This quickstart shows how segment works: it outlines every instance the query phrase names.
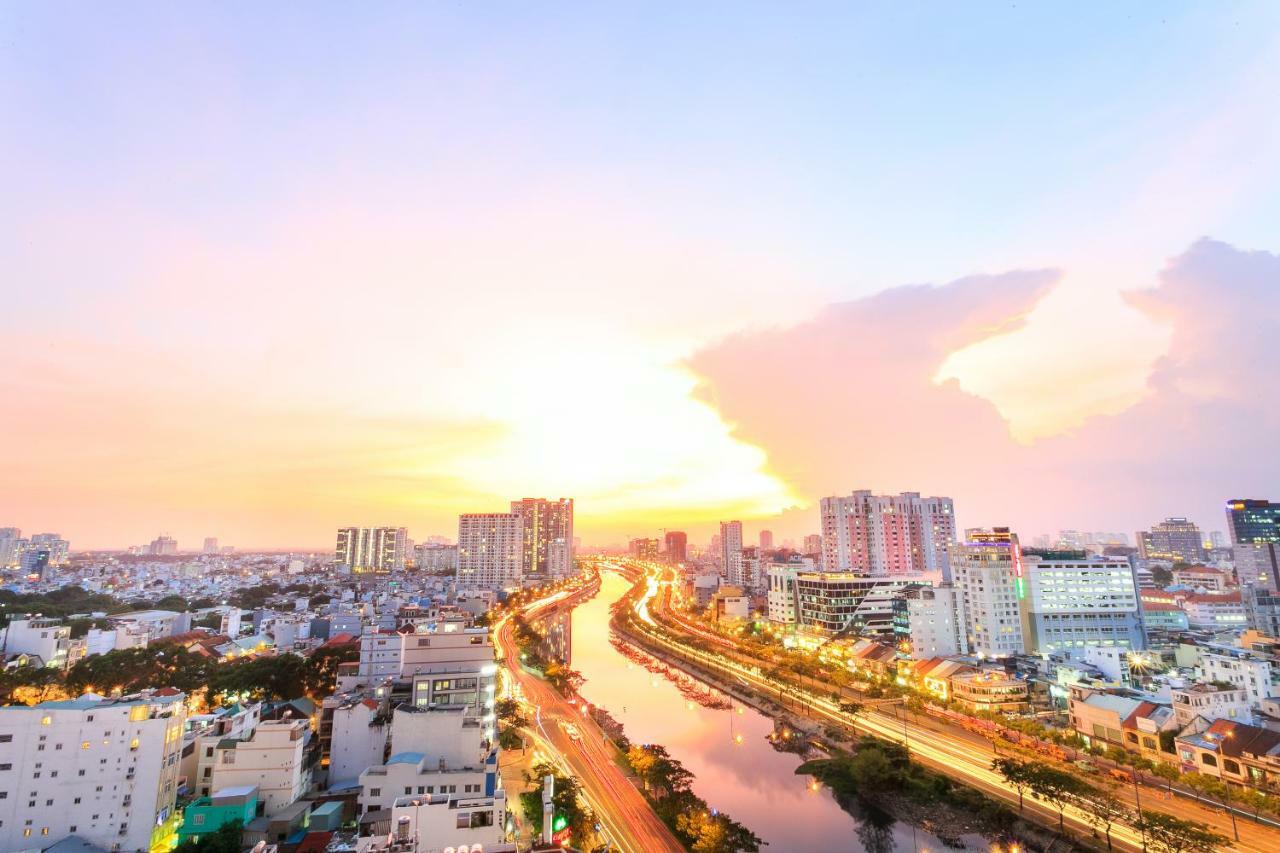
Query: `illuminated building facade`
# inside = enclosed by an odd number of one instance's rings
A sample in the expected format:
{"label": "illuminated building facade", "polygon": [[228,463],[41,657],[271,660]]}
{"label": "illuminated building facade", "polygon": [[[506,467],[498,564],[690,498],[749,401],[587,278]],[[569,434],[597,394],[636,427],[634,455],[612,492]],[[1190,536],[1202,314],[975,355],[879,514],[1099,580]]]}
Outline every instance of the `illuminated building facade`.
{"label": "illuminated building facade", "polygon": [[460,589],[474,588],[493,589],[517,588],[521,585],[523,576],[523,541],[524,519],[515,513],[462,514],[459,518],[457,583]]}
{"label": "illuminated building facade", "polygon": [[540,498],[526,498],[510,502],[511,513],[519,517],[522,524],[522,574],[527,575],[535,574],[557,579],[568,577],[573,570],[573,524],[574,508],[572,499],[551,500]]}
{"label": "illuminated building facade", "polygon": [[949,579],[949,548],[956,538],[953,501],[945,497],[921,497],[919,493],[877,496],[865,489],[848,495],[823,498],[820,503],[822,526],[823,569],[832,572],[853,572],[878,576],[939,572]]}
{"label": "illuminated building facade", "polygon": [[1028,650],[1042,654],[1061,652],[1076,658],[1082,657],[1084,648],[1092,646],[1139,650],[1146,647],[1137,588],[1132,567],[1124,558],[1097,558],[1082,560],[1042,559],[1031,554],[1022,558],[1029,595],[1023,600],[1024,620],[1024,639]]}
{"label": "illuminated building facade", "polygon": [[1170,517],[1146,531],[1139,531],[1137,535],[1141,556],[1145,559],[1174,562],[1199,563],[1205,559],[1204,536],[1197,525],[1182,517]]}
{"label": "illuminated building facade", "polygon": [[1005,657],[1026,651],[1022,620],[1022,603],[1028,595],[1020,547],[1017,536],[1007,528],[997,527],[989,531],[979,530],[969,531],[964,542],[951,547],[951,565],[964,613],[965,631],[970,653],[986,657]]}
{"label": "illuminated building facade", "polygon": [[1254,584],[1273,592],[1280,592],[1280,503],[1255,499],[1235,499],[1227,502],[1226,515],[1236,571],[1241,584]]}
{"label": "illuminated building facade", "polygon": [[341,528],[337,535],[335,562],[347,566],[355,573],[382,573],[404,570],[408,545],[407,529],[402,527],[358,528]]}

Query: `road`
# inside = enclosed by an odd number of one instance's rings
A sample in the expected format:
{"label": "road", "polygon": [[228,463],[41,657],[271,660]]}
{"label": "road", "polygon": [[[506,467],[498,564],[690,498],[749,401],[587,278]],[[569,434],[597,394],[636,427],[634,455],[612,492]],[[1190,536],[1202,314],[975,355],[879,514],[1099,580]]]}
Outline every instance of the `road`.
{"label": "road", "polygon": [[[499,658],[504,662],[516,692],[534,711],[534,736],[544,752],[557,757],[557,763],[581,783],[585,797],[615,848],[626,853],[683,853],[684,849],[614,759],[615,751],[593,720],[584,716],[579,705],[570,703],[545,681],[525,671],[520,665],[519,652],[512,637],[513,627],[508,614],[495,625],[494,642]],[[526,619],[534,619],[553,608],[573,604],[573,597],[585,597],[586,592],[562,591],[526,605],[523,611]],[[564,725],[569,724],[578,736],[571,737]]]}
{"label": "road", "polygon": [[[913,758],[1017,807],[1017,793],[991,768],[992,754],[970,740],[973,735],[938,724],[927,725],[882,707],[852,718],[839,710],[838,704],[827,698],[831,686],[825,685],[822,693],[794,696],[809,713],[821,720],[847,727],[851,726],[886,739],[908,742]],[[643,589],[632,606],[649,641],[680,657],[748,685],[772,698],[777,696],[778,685],[766,677],[755,662],[734,650],[731,642],[679,619],[672,619],[676,612],[669,609],[672,584],[667,572],[648,572],[642,579]],[[1227,837],[1234,838],[1230,817],[1183,800],[1165,800],[1160,790],[1143,787],[1142,808],[1157,810],[1206,824]],[[1232,850],[1272,851],[1280,848],[1280,832],[1242,818],[1237,819],[1241,841],[1229,843]],[[714,653],[689,648],[663,635],[662,629],[693,633],[715,642],[722,648]],[[1117,825],[1111,829],[1116,848],[1142,850],[1142,836],[1133,827]],[[1082,811],[1069,807],[1065,814],[1067,825],[1077,834],[1090,834],[1093,830]],[[1057,811],[1027,797],[1025,808],[1057,823]],[[1117,794],[1133,805],[1132,786],[1120,789]]]}

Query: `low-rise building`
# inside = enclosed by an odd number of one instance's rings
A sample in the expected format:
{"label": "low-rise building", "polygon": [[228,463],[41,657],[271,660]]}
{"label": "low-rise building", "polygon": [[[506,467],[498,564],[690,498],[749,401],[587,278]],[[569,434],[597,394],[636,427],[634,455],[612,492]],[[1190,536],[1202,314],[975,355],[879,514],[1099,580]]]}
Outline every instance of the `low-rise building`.
{"label": "low-rise building", "polygon": [[951,677],[952,699],[970,712],[987,711],[1006,713],[1022,713],[1030,709],[1030,689],[1026,681],[999,669],[987,669],[958,673]]}
{"label": "low-rise building", "polygon": [[1187,614],[1190,627],[1214,631],[1239,630],[1247,628],[1248,620],[1240,591],[1218,594],[1191,594],[1186,596],[1182,605]]}
{"label": "low-rise building", "polygon": [[36,656],[45,667],[61,669],[66,668],[70,641],[70,627],[65,625],[58,619],[35,616],[24,616],[10,621],[4,633],[4,652],[6,659],[18,655]]}
{"label": "low-rise building", "polygon": [[256,816],[258,802],[256,786],[245,786],[216,791],[212,795],[199,797],[186,806],[183,813],[183,824],[178,830],[179,844],[191,840],[199,841],[201,837],[214,833],[223,826],[238,821],[243,826],[247,826]]}
{"label": "low-rise building", "polygon": [[265,817],[274,817],[301,798],[310,789],[311,773],[305,762],[305,749],[310,733],[308,721],[297,719],[261,722],[247,738],[226,738],[216,746],[212,783],[212,790],[250,786],[257,786]]}
{"label": "low-rise building", "polygon": [[1198,718],[1209,722],[1220,719],[1249,723],[1253,719],[1247,692],[1242,688],[1200,682],[1171,690],[1172,705],[1179,728],[1185,728]]}

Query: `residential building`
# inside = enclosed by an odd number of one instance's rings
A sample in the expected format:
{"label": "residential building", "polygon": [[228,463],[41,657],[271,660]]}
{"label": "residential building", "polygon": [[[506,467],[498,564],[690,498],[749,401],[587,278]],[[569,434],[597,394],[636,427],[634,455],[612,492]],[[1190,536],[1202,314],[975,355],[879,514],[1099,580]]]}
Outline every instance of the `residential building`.
{"label": "residential building", "polygon": [[488,795],[442,794],[399,797],[395,801],[384,824],[375,824],[377,838],[369,846],[361,848],[360,853],[399,853],[404,850],[431,853],[452,849],[482,850],[486,853],[506,853],[517,850],[516,845],[505,842],[506,805],[505,792],[500,787]]}
{"label": "residential building", "polygon": [[1024,640],[1027,650],[1042,654],[1060,651],[1078,657],[1084,648],[1091,646],[1116,646],[1128,649],[1144,649],[1145,643],[1138,593],[1132,567],[1126,559],[1097,557],[1083,560],[1048,559],[1029,555],[1022,557],[1029,595],[1022,600]]}
{"label": "residential building", "polygon": [[511,513],[519,517],[522,525],[521,548],[522,574],[542,576],[555,579],[567,578],[573,571],[573,532],[574,512],[573,499],[548,500],[541,498],[526,498],[511,502]]}
{"label": "residential building", "polygon": [[742,559],[743,537],[742,523],[738,521],[720,522],[720,562],[721,574],[732,584],[742,586]]}
{"label": "residential building", "polygon": [[216,751],[219,744],[229,739],[242,739],[250,736],[261,720],[262,707],[260,703],[222,707],[207,714],[188,717],[181,761],[181,774],[188,789],[198,797],[207,797],[214,793],[213,771],[217,761]]}
{"label": "residential building", "polygon": [[43,666],[60,669],[66,668],[70,642],[70,627],[62,624],[61,620],[36,616],[22,616],[11,620],[4,630],[3,648],[5,661],[18,654],[38,657]]}
{"label": "residential building", "polygon": [[213,555],[219,553],[219,541],[217,537],[206,537],[203,542],[202,553],[206,555]]}
{"label": "residential building", "polygon": [[687,536],[685,532],[679,531],[666,531],[664,541],[664,554],[667,562],[676,565],[683,564],[687,559]]}
{"label": "residential building", "polygon": [[458,566],[458,551],[457,546],[431,543],[426,543],[414,547],[414,564],[416,569],[420,571],[439,573],[456,573]]}
{"label": "residential building", "polygon": [[949,580],[949,547],[957,538],[953,504],[950,498],[940,497],[921,498],[919,493],[877,496],[864,489],[847,495],[822,498],[820,504],[822,527],[823,569],[829,572],[852,572],[876,575],[895,575],[939,572]]}
{"label": "residential building", "polygon": [[1248,621],[1241,592],[1237,591],[1220,594],[1189,594],[1182,600],[1182,607],[1186,611],[1190,627],[1208,630],[1237,630],[1246,628]]}
{"label": "residential building", "polygon": [[968,653],[967,637],[964,628],[962,597],[959,590],[950,583],[938,586],[914,585],[903,588],[898,594],[894,604],[894,620],[895,636],[901,649],[904,644],[911,658],[920,660]]}
{"label": "residential building", "polygon": [[53,566],[62,566],[67,564],[69,558],[70,542],[56,533],[41,533],[30,536],[29,549],[45,549],[49,551],[49,564]]}
{"label": "residential building", "polygon": [[1280,671],[1274,668],[1271,659],[1244,649],[1215,645],[1200,648],[1199,661],[1204,681],[1217,684],[1227,684],[1244,690],[1250,706],[1255,709],[1261,707],[1262,703],[1276,694],[1276,683],[1280,678]]}
{"label": "residential building", "polygon": [[21,529],[13,527],[0,528],[0,569],[19,567],[22,554],[29,544],[28,540],[21,537]]}
{"label": "residential building", "polygon": [[151,541],[148,547],[148,554],[155,556],[171,556],[177,554],[178,546],[175,539],[167,535],[161,535]]}
{"label": "residential building", "polygon": [[815,556],[820,559],[823,552],[823,538],[821,534],[811,534],[805,536],[803,542],[803,553],[808,556]]}
{"label": "residential building", "polygon": [[655,538],[636,538],[629,541],[629,552],[630,556],[638,560],[647,561],[654,561],[658,558],[659,552],[659,540]]}
{"label": "residential building", "polygon": [[1229,783],[1251,786],[1270,791],[1274,791],[1274,785],[1280,778],[1280,732],[1228,719],[1217,719],[1205,730],[1184,732],[1176,738],[1177,751],[1184,772],[1196,772],[1219,778]]}
{"label": "residential building", "polygon": [[457,584],[459,588],[503,589],[520,587],[523,579],[523,519],[515,513],[462,514],[459,519]]}
{"label": "residential building", "polygon": [[73,834],[105,850],[150,850],[173,815],[178,786],[185,695],[177,691],[163,690],[110,699],[88,694],[79,699],[0,707],[0,840],[0,850],[39,850]]}
{"label": "residential building", "polygon": [[1136,535],[1141,556],[1145,559],[1172,562],[1199,563],[1205,559],[1204,536],[1196,524],[1182,517],[1170,517],[1146,531],[1139,531]]}
{"label": "residential building", "polygon": [[47,547],[31,546],[22,552],[20,559],[20,572],[28,578],[44,579],[46,572],[52,564],[52,553]]}
{"label": "residential building", "polygon": [[311,773],[304,760],[305,748],[311,732],[306,719],[287,718],[259,723],[247,737],[222,739],[215,748],[211,790],[257,786],[265,817],[275,817],[296,802],[310,789]]}
{"label": "residential building", "polygon": [[1222,686],[1201,682],[1182,687],[1176,687],[1171,690],[1172,704],[1178,729],[1183,729],[1198,718],[1208,721],[1226,719],[1251,722],[1252,714],[1247,692],[1244,688]]}
{"label": "residential building", "polygon": [[1232,577],[1229,572],[1201,565],[1173,569],[1172,575],[1174,584],[1186,587],[1199,592],[1222,593],[1227,592],[1232,585]]}
{"label": "residential building", "polygon": [[772,550],[774,547],[774,537],[772,531],[768,530],[761,530],[758,537],[759,547],[762,551]]}
{"label": "residential building", "polygon": [[950,565],[960,597],[960,603],[965,621],[965,634],[970,653],[983,657],[999,658],[1026,652],[1026,644],[1023,631],[1022,604],[1028,593],[1021,551],[1017,536],[1004,527],[997,527],[990,530],[971,530],[966,533],[966,542],[951,546]]}
{"label": "residential building", "polygon": [[385,696],[378,696],[376,688],[328,697],[322,701],[320,719],[317,731],[321,745],[321,761],[328,760],[328,785],[330,789],[354,783],[367,768],[382,764],[386,758],[390,734],[390,714]]}
{"label": "residential building", "polygon": [[386,573],[404,570],[409,549],[407,529],[403,527],[388,527],[368,528],[351,527],[338,529],[334,563],[347,567],[354,573]]}
{"label": "residential building", "polygon": [[775,563],[768,564],[767,573],[768,582],[767,601],[767,611],[769,621],[778,625],[793,626],[797,623],[796,577],[801,568],[797,564]]}

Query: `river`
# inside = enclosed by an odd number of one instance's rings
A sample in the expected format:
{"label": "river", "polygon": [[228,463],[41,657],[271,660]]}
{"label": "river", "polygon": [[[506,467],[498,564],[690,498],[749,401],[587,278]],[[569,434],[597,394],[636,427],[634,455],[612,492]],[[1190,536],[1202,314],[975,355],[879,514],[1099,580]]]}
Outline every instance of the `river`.
{"label": "river", "polygon": [[815,851],[939,851],[947,848],[934,836],[899,822],[857,820],[839,806],[827,788],[811,789],[809,777],[794,775],[802,759],[795,755],[774,750],[766,739],[773,727],[770,719],[748,707],[740,711],[714,710],[688,704],[671,682],[627,661],[609,642],[609,607],[631,587],[628,581],[613,573],[603,573],[600,594],[575,610],[572,619],[572,666],[587,679],[580,692],[589,701],[605,708],[624,725],[628,737],[636,743],[661,743],[695,775],[694,790],[713,808],[726,812],[768,842],[768,853]]}

